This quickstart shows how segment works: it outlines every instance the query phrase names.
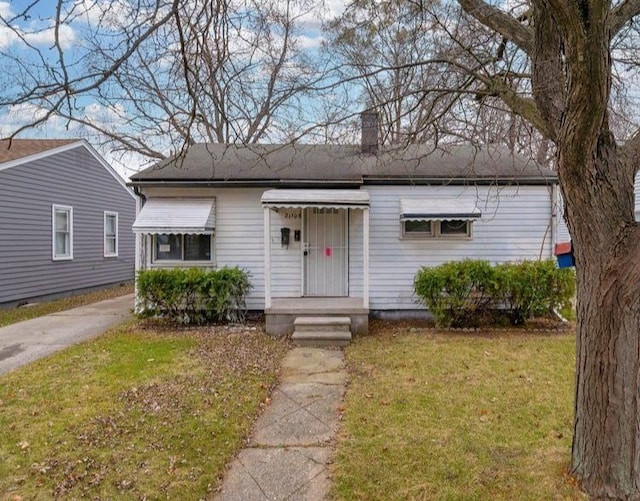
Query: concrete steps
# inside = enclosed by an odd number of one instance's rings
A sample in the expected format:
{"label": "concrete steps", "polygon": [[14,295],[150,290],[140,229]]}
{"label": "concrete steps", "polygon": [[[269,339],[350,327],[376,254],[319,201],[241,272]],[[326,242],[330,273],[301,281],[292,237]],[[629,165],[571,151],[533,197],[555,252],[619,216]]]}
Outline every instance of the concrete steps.
{"label": "concrete steps", "polygon": [[292,337],[293,342],[298,346],[328,347],[329,346],[344,346],[348,345],[351,339],[351,321],[349,317],[337,316],[304,316],[298,317],[294,321],[294,331]]}

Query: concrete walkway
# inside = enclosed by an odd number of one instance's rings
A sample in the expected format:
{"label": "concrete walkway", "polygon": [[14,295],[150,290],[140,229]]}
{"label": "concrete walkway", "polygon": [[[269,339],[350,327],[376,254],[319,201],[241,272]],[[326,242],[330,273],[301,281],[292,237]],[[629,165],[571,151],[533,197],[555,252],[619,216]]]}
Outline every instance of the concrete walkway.
{"label": "concrete walkway", "polygon": [[35,360],[84,340],[98,336],[110,328],[130,318],[134,302],[133,293],[123,296],[21,322],[0,328],[0,374],[6,373]]}
{"label": "concrete walkway", "polygon": [[312,348],[295,348],[288,353],[283,362],[281,383],[274,392],[270,404],[255,424],[248,444],[233,461],[224,479],[221,491],[215,499],[219,501],[289,500],[319,501],[327,499],[331,483],[329,468],[333,452],[333,440],[338,423],[339,408],[344,395],[347,378],[342,350]]}

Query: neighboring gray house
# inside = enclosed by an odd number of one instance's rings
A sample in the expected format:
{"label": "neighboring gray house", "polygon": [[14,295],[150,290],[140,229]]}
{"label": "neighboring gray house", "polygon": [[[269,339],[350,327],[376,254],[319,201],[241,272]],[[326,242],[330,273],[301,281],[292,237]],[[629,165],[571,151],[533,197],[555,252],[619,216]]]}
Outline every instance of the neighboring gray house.
{"label": "neighboring gray house", "polygon": [[137,269],[183,266],[219,267],[236,265],[249,270],[254,288],[248,300],[249,309],[265,311],[269,333],[291,333],[294,317],[328,315],[350,316],[352,331],[365,331],[369,312],[409,313],[420,308],[413,293],[413,279],[418,268],[471,257],[497,262],[552,258],[557,229],[557,178],[555,173],[500,148],[454,147],[448,152],[430,150],[424,146],[384,149],[369,141],[365,130],[362,146],[294,145],[264,145],[230,146],[200,143],[190,147],[184,156],[164,161],[131,177],[131,184],[145,202],[133,227],[140,237],[137,259]]}
{"label": "neighboring gray house", "polygon": [[61,295],[76,291],[133,281],[135,237],[131,230],[136,211],[136,197],[121,178],[87,142],[82,140],[43,140],[16,139],[10,141],[0,141],[0,305],[9,305],[36,298]]}

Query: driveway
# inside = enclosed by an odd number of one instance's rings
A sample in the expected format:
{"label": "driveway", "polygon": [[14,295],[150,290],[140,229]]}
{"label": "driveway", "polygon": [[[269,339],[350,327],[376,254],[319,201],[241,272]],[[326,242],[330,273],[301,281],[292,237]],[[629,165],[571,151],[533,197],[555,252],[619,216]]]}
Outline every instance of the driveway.
{"label": "driveway", "polygon": [[82,341],[98,336],[110,328],[130,318],[134,302],[133,293],[123,296],[21,322],[0,328],[0,374],[6,373],[28,363]]}

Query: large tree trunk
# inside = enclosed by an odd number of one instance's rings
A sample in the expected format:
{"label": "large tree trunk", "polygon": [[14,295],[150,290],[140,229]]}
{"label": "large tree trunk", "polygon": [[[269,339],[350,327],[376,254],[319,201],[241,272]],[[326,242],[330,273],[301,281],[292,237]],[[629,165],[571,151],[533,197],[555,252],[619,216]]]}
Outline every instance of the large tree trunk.
{"label": "large tree trunk", "polygon": [[[538,55],[555,48],[562,57],[564,73],[553,75],[553,65],[548,65],[549,78],[563,78],[565,88],[557,134],[558,172],[566,206],[566,216],[574,247],[578,283],[575,415],[572,455],[572,471],[583,489],[595,499],[640,500],[640,247],[640,232],[634,220],[633,167],[616,143],[609,129],[608,112],[611,82],[610,31],[608,27],[609,3],[603,0],[584,2],[557,0],[542,0],[541,7],[554,6],[553,16],[545,16],[540,8],[537,18],[551,28],[554,24],[563,41],[561,48],[555,40],[552,47],[546,46],[542,32],[538,33]],[[550,96],[542,91],[535,99],[549,120],[559,108],[554,100],[549,107]]]}
{"label": "large tree trunk", "polygon": [[[608,133],[605,120],[600,138],[591,149],[589,143],[577,141],[579,148],[570,143],[561,150],[559,169],[568,203],[567,215],[574,245],[578,286],[577,301],[577,344],[574,436],[572,454],[572,471],[583,489],[595,499],[640,499],[640,276],[640,229],[634,221],[632,169],[625,165]],[[582,180],[566,183],[576,161],[582,162]]]}
{"label": "large tree trunk", "polygon": [[610,50],[612,39],[626,23],[640,15],[640,0],[531,0],[532,9],[516,21],[486,0],[458,0],[464,10],[480,22],[515,44],[531,58],[534,107],[511,90],[502,90],[501,98],[515,112],[525,117],[556,145],[558,154],[558,173],[565,204],[565,213],[574,248],[578,285],[578,309],[574,438],[571,469],[583,489],[595,499],[640,500],[640,229],[634,218],[634,174],[640,155],[640,132],[622,147],[617,145],[609,129],[609,104],[612,68]]}
{"label": "large tree trunk", "polygon": [[[578,288],[578,319],[574,437],[572,453],[572,471],[585,491],[596,499],[640,499],[640,423],[639,404],[640,378],[640,296],[637,291],[640,280],[640,256],[637,251],[638,231],[634,231],[607,252],[598,256],[598,250],[582,248],[577,266]],[[574,234],[577,250],[581,238]]]}

